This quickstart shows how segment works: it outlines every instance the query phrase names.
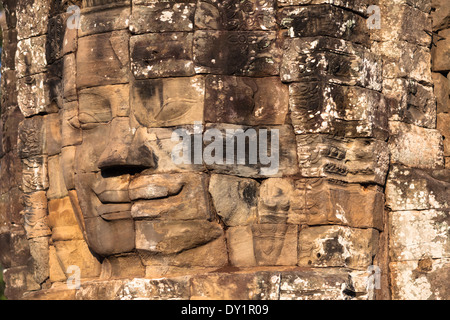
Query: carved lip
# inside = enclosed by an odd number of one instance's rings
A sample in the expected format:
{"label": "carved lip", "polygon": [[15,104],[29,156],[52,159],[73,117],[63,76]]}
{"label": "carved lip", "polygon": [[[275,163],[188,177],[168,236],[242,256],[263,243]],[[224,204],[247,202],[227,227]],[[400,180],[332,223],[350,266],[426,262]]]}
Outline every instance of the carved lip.
{"label": "carved lip", "polygon": [[102,203],[126,203],[130,201],[130,200],[127,188],[126,190],[109,190],[98,193],[97,196]]}
{"label": "carved lip", "polygon": [[100,205],[96,208],[97,210],[98,215],[102,217],[104,219],[109,221],[116,220],[131,219],[131,203],[115,203],[111,204],[104,204]]}

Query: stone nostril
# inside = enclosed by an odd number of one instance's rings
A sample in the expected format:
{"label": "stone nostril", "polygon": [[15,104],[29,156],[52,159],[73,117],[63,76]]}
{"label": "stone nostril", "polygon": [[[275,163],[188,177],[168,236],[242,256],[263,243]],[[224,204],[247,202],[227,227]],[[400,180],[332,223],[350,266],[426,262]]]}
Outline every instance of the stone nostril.
{"label": "stone nostril", "polygon": [[100,170],[114,173],[115,172],[123,172],[127,173],[136,171],[141,171],[147,169],[155,168],[157,161],[152,148],[148,146],[145,134],[144,136],[142,130],[131,129],[128,118],[114,118],[111,123],[110,132],[107,146],[98,159],[97,166]]}
{"label": "stone nostril", "polygon": [[134,146],[132,144],[129,146],[110,146],[102,153],[97,163],[97,167],[104,172],[112,174],[115,176],[122,174],[135,174],[147,169],[156,168],[156,160],[153,151],[144,146]]}
{"label": "stone nostril", "polygon": [[148,169],[148,167],[140,166],[127,166],[121,165],[119,166],[114,166],[101,168],[101,174],[103,178],[109,178],[121,176],[130,175],[132,176],[138,174],[147,169]]}

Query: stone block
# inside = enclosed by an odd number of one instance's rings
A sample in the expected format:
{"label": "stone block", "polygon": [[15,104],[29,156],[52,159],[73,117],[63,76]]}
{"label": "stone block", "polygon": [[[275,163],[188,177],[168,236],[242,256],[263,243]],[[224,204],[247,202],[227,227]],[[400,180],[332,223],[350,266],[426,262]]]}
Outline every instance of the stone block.
{"label": "stone block", "polygon": [[68,195],[66,186],[65,185],[63,172],[61,170],[60,159],[60,155],[56,155],[48,158],[48,173],[49,187],[47,191],[47,198],[51,200],[53,199],[57,199],[65,197]]}
{"label": "stone block", "polygon": [[450,114],[446,113],[441,113],[437,115],[437,130],[442,134],[443,138],[444,156],[450,156]]}
{"label": "stone block", "polygon": [[271,31],[213,31],[199,30],[194,33],[193,48],[193,52],[195,68],[196,73],[204,73],[258,77],[278,75],[281,56],[280,46],[276,33]]}
{"label": "stone block", "polygon": [[146,299],[151,300],[160,299],[164,300],[169,299],[189,299],[189,276],[169,279],[145,279],[137,278],[129,280],[90,281],[82,284],[81,288],[76,293],[75,300],[137,300]]}
{"label": "stone block", "polygon": [[281,273],[279,288],[279,300],[344,300],[361,299],[361,296],[366,293],[365,290],[357,290],[355,287],[355,281],[348,271],[341,269],[330,268],[320,270],[314,269],[302,271],[286,271]]}
{"label": "stone block", "polygon": [[432,68],[434,72],[446,72],[450,71],[450,29],[444,29],[446,30],[439,31],[437,35],[434,35],[433,39],[435,44],[431,49],[431,58],[433,62]]}
{"label": "stone block", "polygon": [[7,29],[13,29],[16,27],[17,21],[16,11],[17,7],[17,1],[13,0],[5,0],[3,5],[5,10],[8,14],[5,15],[6,25]]}
{"label": "stone block", "polygon": [[1,105],[0,108],[3,115],[9,110],[13,109],[18,108],[17,85],[16,75],[15,70],[4,70],[0,72],[2,72],[2,76],[0,80],[1,82],[1,86],[2,94],[0,98]]}
{"label": "stone block", "polygon": [[263,0],[261,1],[253,0],[242,2],[237,2],[230,0],[219,2],[212,0],[203,0],[198,2],[195,17],[195,26],[200,29],[217,30],[237,30],[241,31],[260,30],[276,30],[276,9],[274,0]]}
{"label": "stone block", "polygon": [[76,78],[77,67],[76,66],[76,58],[75,54],[68,54],[64,56],[63,69],[63,93],[65,101],[73,101],[77,99]]}
{"label": "stone block", "polygon": [[18,136],[18,129],[19,125],[24,118],[24,117],[19,108],[15,108],[10,110],[4,113],[2,113],[1,118],[3,125],[2,140],[3,148],[3,152],[6,153],[17,150]]}
{"label": "stone block", "polygon": [[[83,8],[90,8],[93,10],[101,10],[102,8],[103,7],[107,9],[113,7],[129,6],[131,3],[133,1],[133,4],[139,4],[135,2],[138,1],[145,1],[147,0],[82,0]],[[150,0],[150,1],[154,1],[155,0]]]}
{"label": "stone block", "polygon": [[196,9],[196,4],[194,3],[171,1],[173,2],[162,2],[150,3],[146,5],[134,5],[131,17],[130,27],[129,28],[132,33],[139,34],[153,32],[186,32],[193,31],[194,21],[194,16]]}
{"label": "stone block", "polygon": [[144,80],[138,80],[133,83],[130,94],[132,113],[139,123],[146,127],[164,127],[184,125],[192,125],[198,121],[202,122],[205,104],[205,81],[203,77],[198,76],[196,77],[186,77]]}
{"label": "stone block", "polygon": [[117,6],[119,7],[103,8],[100,10],[93,10],[89,8],[81,10],[80,23],[80,28],[78,32],[80,38],[81,37],[96,34],[127,29],[128,29],[131,12],[131,8],[129,7]]}
{"label": "stone block", "polygon": [[22,182],[21,186],[22,190],[26,193],[37,191],[47,190],[49,185],[48,182],[48,171],[47,156],[33,156],[33,157],[22,159]]}
{"label": "stone block", "polygon": [[444,165],[443,142],[441,134],[438,130],[422,128],[412,125],[399,122],[390,122],[390,134],[389,147],[391,154],[391,163],[400,163],[412,167],[427,169],[431,169],[442,168]]}
{"label": "stone block", "polygon": [[53,16],[48,19],[48,31],[46,47],[46,55],[49,62],[50,63],[62,58],[66,53],[75,51],[77,42],[77,28],[68,28],[69,21],[68,20],[71,15],[68,13],[64,13]]}
{"label": "stone block", "polygon": [[389,152],[387,144],[383,141],[371,139],[340,138],[335,136],[321,135],[311,134],[313,135],[300,135],[296,136],[297,142],[297,149],[301,176],[309,178],[325,177],[346,182],[355,183],[375,183],[383,186],[389,166]]}
{"label": "stone block", "polygon": [[298,226],[294,225],[280,224],[253,224],[248,226],[238,226],[228,228],[226,235],[231,265],[238,267],[269,266],[288,266],[297,264],[297,244]]}
{"label": "stone block", "polygon": [[330,84],[323,81],[317,82],[309,82],[293,83],[289,85],[291,118],[296,134],[323,133],[334,134],[339,136],[354,137],[376,137],[383,141],[388,136],[387,108],[385,100],[379,92],[355,86],[343,86],[334,84]]}
{"label": "stone block", "polygon": [[[22,201],[18,201],[16,200],[21,199],[22,193],[18,185],[12,183],[12,187],[9,191],[9,197],[7,205],[8,214],[10,214],[10,218],[9,222],[10,222],[17,225],[23,225],[24,223],[24,218],[22,214],[22,212],[23,208],[24,210]],[[19,160],[16,167],[20,168],[20,161]]]}
{"label": "stone block", "polygon": [[5,295],[8,299],[13,300],[17,300],[21,298],[26,291],[31,290],[40,290],[40,285],[36,281],[33,276],[32,270],[27,266],[18,266],[20,267],[9,268],[4,270],[3,277],[6,284]]}
{"label": "stone block", "polygon": [[[48,65],[47,68],[46,80],[48,84],[49,91],[48,92],[50,102],[50,106],[54,109],[59,108],[60,110],[63,106],[64,96],[64,84],[63,80],[64,70],[64,60],[60,59],[51,64]],[[57,112],[56,110],[52,112]]]}
{"label": "stone block", "polygon": [[172,254],[204,245],[220,237],[223,233],[222,227],[216,223],[203,220],[193,220],[147,221],[144,220],[135,222],[136,228],[136,249],[147,251],[154,253]]}
{"label": "stone block", "polygon": [[186,221],[200,219],[211,219],[212,217],[209,207],[207,189],[206,176],[202,174],[190,173],[177,173],[175,174],[161,174],[143,175],[131,180],[128,190],[131,200],[135,201],[131,208],[131,214],[133,218],[140,219],[160,219],[165,221],[180,220]]}
{"label": "stone block", "polygon": [[431,6],[436,10],[434,10],[430,13],[433,23],[433,31],[439,31],[441,30],[450,28],[450,9],[448,5],[445,0],[433,0]]}
{"label": "stone block", "polygon": [[450,181],[446,177],[448,174],[448,170],[424,170],[406,167],[401,165],[392,165],[386,185],[386,205],[393,211],[429,210],[430,209],[445,209],[449,208],[450,202],[448,199],[448,190]]}
{"label": "stone block", "polygon": [[405,41],[417,45],[428,47],[431,42],[431,29],[432,31],[431,19],[429,19],[429,13],[417,9],[406,3],[385,2],[380,4],[380,14],[382,18],[381,23],[381,28],[373,30],[371,37],[376,41]]}
{"label": "stone block", "polygon": [[[149,128],[141,127],[136,130],[134,139],[137,146],[145,144],[152,151],[154,162],[154,167],[146,170],[146,173],[153,174],[167,173],[190,172],[194,171],[196,172],[205,171],[204,163],[196,164],[191,161],[191,163],[184,163],[174,162],[172,152],[178,148],[180,143],[179,139],[171,139],[174,132],[174,128]],[[194,133],[192,125],[188,126],[183,126],[179,128],[182,130],[186,130],[186,137],[191,137]]]}
{"label": "stone block", "polygon": [[81,125],[79,121],[78,112],[79,112],[78,107],[79,105],[77,100],[72,102],[65,102],[63,110],[61,111],[62,115],[61,126],[61,143],[62,147],[76,145],[81,144],[82,140],[82,136]]}
{"label": "stone block", "polygon": [[28,239],[48,237],[51,233],[48,225],[47,208],[48,208],[47,204],[46,191],[38,191],[31,193],[23,195],[22,199],[24,206],[24,210],[22,213],[24,216],[24,226],[26,233]]}
{"label": "stone block", "polygon": [[448,211],[430,210],[423,210],[421,211],[413,211],[391,212],[389,216],[390,233],[389,242],[391,261],[396,261],[419,260],[425,257],[432,258],[450,258],[450,237],[448,233],[450,229],[449,221],[450,215]]}
{"label": "stone block", "polygon": [[[224,124],[207,124],[205,128],[208,133],[218,140],[213,144],[205,140],[205,148],[204,153],[209,158],[205,158],[206,167],[216,173],[236,175],[246,177],[277,177],[293,175],[298,172],[297,166],[297,159],[295,153],[295,139],[292,127],[287,125],[281,126],[272,126],[250,127],[238,125]],[[218,142],[221,138],[225,144],[222,151],[222,144]],[[263,144],[267,140],[267,147]],[[214,150],[216,155],[212,155]],[[234,148],[235,151],[230,151]]]}
{"label": "stone block", "polygon": [[10,30],[3,30],[2,33],[3,38],[1,58],[2,62],[2,72],[5,72],[7,70],[15,70],[15,55],[17,48],[17,34],[18,32],[15,28]]}
{"label": "stone block", "polygon": [[46,36],[41,36],[37,37],[34,37],[18,41],[15,61],[15,65],[17,73],[17,78],[21,78],[32,75],[46,72],[47,63],[46,54]]}
{"label": "stone block", "polygon": [[111,300],[118,299],[122,292],[122,290],[125,280],[121,280],[113,279],[115,280],[99,281],[90,281],[82,284],[79,290],[76,290],[75,295],[75,300]]}
{"label": "stone block", "polygon": [[56,251],[54,246],[50,245],[49,248],[49,278],[51,282],[63,282],[67,280],[66,275],[56,255]]}
{"label": "stone block", "polygon": [[[19,108],[25,117],[29,117],[34,115],[46,113],[53,113],[58,112],[58,106],[56,102],[52,104],[51,82],[49,76],[46,74],[43,73],[29,76],[17,80],[17,99]],[[52,90],[57,89],[54,86]]]}
{"label": "stone block", "polygon": [[365,19],[359,15],[351,11],[327,4],[318,4],[318,5],[282,8],[279,12],[278,17],[281,27],[288,29],[288,35],[291,37],[311,37],[326,36],[341,39],[368,46],[369,44],[369,31]]}
{"label": "stone block", "polygon": [[259,78],[241,77],[218,75],[207,75],[206,80],[205,115],[205,121],[215,123],[225,123],[255,125],[281,125],[285,123],[288,111],[289,99],[288,85],[282,84],[278,77],[269,77]]}
{"label": "stone block", "polygon": [[191,288],[191,299],[196,300],[206,299],[229,300],[254,300],[277,299],[279,291],[279,284],[280,278],[278,273],[261,271],[253,273],[211,273],[203,275],[199,275],[192,278],[190,282]]}
{"label": "stone block", "polygon": [[130,106],[129,99],[129,85],[112,85],[110,86],[103,86],[84,89],[79,91],[78,119],[82,128],[85,129],[89,129],[94,127],[100,123],[107,123],[116,117],[125,117],[129,115]]}
{"label": "stone block", "polygon": [[20,123],[18,131],[18,155],[22,158],[26,158],[46,154],[47,145],[46,142],[46,135],[45,118],[40,116],[29,118],[24,120]]}
{"label": "stone block", "polygon": [[146,267],[146,277],[151,277],[155,278],[166,277],[173,275],[191,275],[197,273],[210,272],[225,267],[229,264],[226,241],[224,234],[217,238],[203,245],[177,253],[171,254],[154,254],[153,252],[143,251],[139,251],[140,257],[143,263]]}
{"label": "stone block", "polygon": [[60,263],[63,270],[67,276],[67,271],[69,266],[76,266],[80,268],[80,275],[82,279],[91,278],[95,278],[100,276],[101,268],[101,264],[99,261],[89,249],[85,241],[83,240],[71,240],[69,241],[57,241],[54,243],[55,251],[57,258]]}
{"label": "stone block", "polygon": [[369,3],[369,0],[356,0],[352,1],[340,0],[276,0],[279,7],[291,6],[308,5],[329,4],[333,4],[334,6],[346,8],[363,14],[367,14],[366,10]]}
{"label": "stone block", "polygon": [[58,241],[83,240],[83,235],[80,229],[77,218],[72,207],[69,197],[65,197],[60,199],[50,200],[48,203],[48,224],[52,231],[52,241]]}
{"label": "stone block", "polygon": [[[135,228],[133,220],[127,218],[106,220],[99,216],[93,217],[85,217],[84,221],[87,237],[87,242],[90,249],[97,254],[103,256],[108,256],[121,253],[125,253],[133,251],[135,248]],[[84,203],[80,203],[80,205],[84,214],[92,212],[93,211],[88,211]],[[76,190],[79,190],[78,185]]]}
{"label": "stone block", "polygon": [[354,269],[365,269],[372,264],[372,260],[378,250],[378,246],[379,232],[374,229],[357,229],[339,226],[321,226],[317,227],[312,227],[301,229],[299,235],[299,257],[298,266],[321,267],[346,267]]}
{"label": "stone block", "polygon": [[189,285],[189,277],[176,277],[178,278],[162,279],[143,279],[135,278],[135,279],[126,281],[120,294],[120,299],[123,300],[186,300],[190,298]]}
{"label": "stone block", "polygon": [[[58,154],[61,152],[61,147],[62,143],[61,138],[61,118],[59,113],[55,113],[53,114],[45,115],[43,123],[44,127],[45,135],[45,148],[44,153],[50,156]],[[37,117],[32,117],[35,118]]]}
{"label": "stone block", "polygon": [[259,183],[252,179],[242,178],[224,175],[219,175],[213,174],[211,177],[209,187],[209,192],[212,197],[213,203],[217,213],[222,219],[226,226],[240,226],[250,224],[256,220],[257,206],[257,198],[259,186]]}
{"label": "stone block", "polygon": [[0,161],[0,172],[2,177],[4,181],[0,181],[0,185],[1,193],[4,194],[11,191],[15,187],[21,187],[22,179],[22,166],[21,161],[17,154],[11,152],[6,154]]}
{"label": "stone block", "polygon": [[430,50],[426,47],[418,46],[415,44],[404,41],[387,41],[385,42],[374,42],[372,51],[379,52],[383,60],[383,75],[384,79],[409,78],[423,84],[432,84],[431,73],[431,55]]}
{"label": "stone block", "polygon": [[21,14],[17,14],[17,24],[18,38],[23,39],[46,34],[48,29],[48,18],[50,10],[50,6],[49,1],[45,0],[36,0],[32,1],[18,2],[16,8],[16,11]]}
{"label": "stone block", "polygon": [[129,34],[125,31],[114,31],[116,32],[98,34],[84,37],[79,39],[78,43],[77,60],[77,88],[79,89],[93,86],[97,86],[128,83],[129,79],[128,73],[129,71]]}
{"label": "stone block", "polygon": [[32,265],[33,275],[36,283],[42,284],[49,276],[49,237],[36,237],[29,240],[30,253],[32,257]]}
{"label": "stone block", "polygon": [[[5,249],[8,245],[9,247],[9,243],[7,244],[3,241],[8,241],[5,239],[9,239],[9,235],[8,228],[10,224],[11,216],[11,215],[8,209],[9,204],[10,200],[9,193],[4,193],[0,195],[0,225],[2,237],[2,240],[0,240],[3,244],[5,244]],[[0,257],[0,261],[2,261],[1,259]]]}
{"label": "stone block", "polygon": [[195,75],[192,50],[193,34],[184,32],[169,32],[165,33],[154,33],[132,36],[130,41],[131,63],[132,71],[136,79],[141,79],[165,77],[190,76]]}
{"label": "stone block", "polygon": [[10,255],[10,262],[9,266],[4,264],[4,267],[15,267],[24,266],[28,264],[30,259],[30,250],[26,232],[22,226],[12,226],[10,229],[10,234],[9,245],[11,257]]}
{"label": "stone block", "polygon": [[321,37],[291,38],[284,39],[284,49],[280,72],[282,81],[287,82],[303,82],[324,81],[337,84],[361,86],[370,89],[380,91],[382,72],[380,59],[363,46],[346,41],[333,38],[319,36]]}
{"label": "stone block", "polygon": [[131,252],[133,253],[124,254],[116,256],[111,256],[106,259],[102,262],[102,277],[107,278],[118,278],[145,277],[146,268],[143,264],[137,252]]}
{"label": "stone block", "polygon": [[296,180],[272,178],[266,180],[261,184],[258,208],[258,223],[283,223],[307,225],[317,225],[336,224],[360,228],[375,228],[379,230],[383,230],[384,195],[380,187],[373,186],[365,188],[358,185],[347,185],[321,179],[304,179]]}
{"label": "stone block", "polygon": [[436,99],[431,86],[425,86],[411,79],[406,79],[396,78],[394,79],[384,79],[383,84],[383,94],[385,97],[387,102],[389,115],[389,120],[394,121],[399,121],[414,125],[431,129],[435,129],[436,125]]}
{"label": "stone block", "polygon": [[433,259],[425,258],[418,261],[412,261],[394,262],[389,265],[391,271],[392,295],[392,299],[397,300],[446,300],[450,298],[450,293],[447,284],[449,280],[450,268],[450,259]]}
{"label": "stone block", "polygon": [[437,113],[450,113],[450,81],[446,77],[439,73],[432,73],[432,77],[434,86],[434,93],[436,97],[437,107]]}

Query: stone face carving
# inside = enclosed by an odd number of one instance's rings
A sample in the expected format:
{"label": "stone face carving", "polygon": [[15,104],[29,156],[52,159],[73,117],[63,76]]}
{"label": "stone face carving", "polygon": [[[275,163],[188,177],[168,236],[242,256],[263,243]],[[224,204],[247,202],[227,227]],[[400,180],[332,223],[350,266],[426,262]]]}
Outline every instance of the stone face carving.
{"label": "stone face carving", "polygon": [[[2,70],[2,139],[0,148],[0,218],[0,259],[13,297],[60,297],[78,299],[120,298],[343,299],[374,298],[365,285],[365,272],[370,265],[392,261],[393,279],[414,267],[409,260],[420,260],[420,270],[429,269],[430,282],[441,274],[440,261],[429,266],[422,253],[443,261],[448,258],[448,243],[438,237],[447,231],[448,188],[440,130],[445,130],[445,77],[431,76],[428,28],[428,9],[418,0],[392,6],[402,19],[395,20],[385,4],[382,8],[394,26],[392,32],[368,30],[367,23],[369,1],[319,0],[194,0],[179,1],[121,0],[35,1],[3,1],[7,10]],[[62,289],[69,278],[67,267],[75,265],[81,269],[82,288],[75,290]],[[69,5],[80,6],[80,29],[67,28]],[[430,236],[413,245],[402,233],[420,233],[421,229],[431,230]],[[449,71],[442,56],[435,59],[435,72]],[[432,80],[437,82],[440,116],[436,115]],[[404,29],[410,19],[419,27],[413,30]],[[184,157],[180,164],[176,157],[181,145]],[[401,30],[399,41],[389,42]],[[432,51],[442,50],[443,41]]]}

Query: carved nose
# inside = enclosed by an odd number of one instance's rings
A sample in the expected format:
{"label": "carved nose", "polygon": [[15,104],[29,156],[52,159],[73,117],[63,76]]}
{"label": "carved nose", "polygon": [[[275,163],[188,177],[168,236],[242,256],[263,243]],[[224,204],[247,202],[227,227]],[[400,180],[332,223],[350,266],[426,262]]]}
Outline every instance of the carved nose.
{"label": "carved nose", "polygon": [[97,165],[99,169],[104,170],[108,169],[121,171],[125,171],[124,174],[128,170],[132,171],[137,169],[142,170],[156,167],[156,163],[154,154],[150,147],[147,145],[143,135],[139,134],[139,131],[133,130],[130,126],[128,118],[114,118],[111,123],[110,133],[107,146],[99,158]]}

